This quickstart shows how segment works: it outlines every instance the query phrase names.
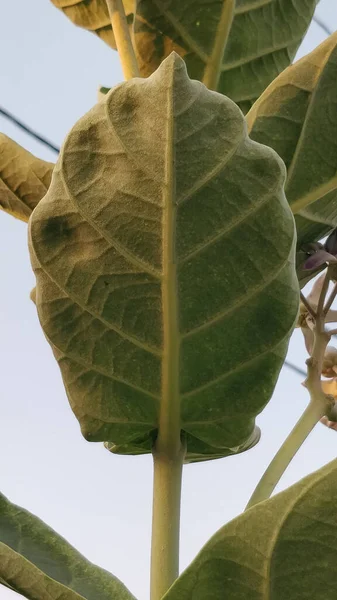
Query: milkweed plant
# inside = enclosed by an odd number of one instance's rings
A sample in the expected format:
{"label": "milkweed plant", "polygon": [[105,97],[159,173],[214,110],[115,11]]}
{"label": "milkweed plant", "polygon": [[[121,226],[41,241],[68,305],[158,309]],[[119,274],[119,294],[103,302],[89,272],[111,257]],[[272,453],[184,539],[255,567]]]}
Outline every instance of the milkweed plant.
{"label": "milkweed plant", "polygon": [[[125,80],[111,89],[100,87],[97,104],[73,126],[63,144],[56,165],[37,158],[3,134],[0,138],[0,203],[2,210],[28,223],[29,252],[37,286],[32,293],[41,327],[58,363],[69,403],[86,441],[103,443],[108,452],[123,455],[152,454],[154,475],[151,562],[151,600],[335,600],[337,596],[336,558],[337,540],[337,460],[270,498],[274,489],[296,452],[318,422],[337,429],[337,350],[330,341],[337,328],[337,311],[332,307],[337,291],[337,33],[332,34],[310,54],[291,64],[314,15],[316,0],[51,0],[75,24],[92,31],[119,54]],[[290,336],[296,327],[301,329],[306,350],[308,404],[294,428],[271,461],[242,514],[215,533],[184,572],[179,574],[180,495],[183,467],[189,463],[221,459],[249,450],[260,441],[255,418],[269,402],[285,359]],[[40,519],[0,496],[0,583],[31,600],[130,600],[134,597],[116,577],[88,561]]]}

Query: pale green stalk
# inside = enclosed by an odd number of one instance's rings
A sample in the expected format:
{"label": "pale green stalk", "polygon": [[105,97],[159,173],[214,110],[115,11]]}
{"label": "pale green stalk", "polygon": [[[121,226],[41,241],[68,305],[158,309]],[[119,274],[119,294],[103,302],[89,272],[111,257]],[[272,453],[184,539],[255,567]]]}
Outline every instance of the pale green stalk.
{"label": "pale green stalk", "polygon": [[311,401],[291,432],[269,465],[254,491],[246,507],[246,510],[258,503],[269,498],[288,466],[307,437],[315,426],[326,413],[330,404],[325,398],[324,394],[324,401],[314,402]]}
{"label": "pale green stalk", "polygon": [[163,452],[153,450],[154,470],[153,505],[151,555],[151,600],[160,600],[179,575],[179,552],[180,518],[181,488],[182,472],[185,449],[182,445],[175,459],[170,459]]}
{"label": "pale green stalk", "polygon": [[235,0],[224,0],[223,7],[214,41],[213,50],[204,71],[203,82],[210,90],[217,90],[218,85],[221,72],[223,57],[228,37],[231,27],[234,14],[235,4]]}
{"label": "pale green stalk", "polygon": [[321,376],[323,360],[326,347],[330,338],[330,334],[325,331],[324,322],[324,303],[329,284],[329,275],[327,272],[322,288],[315,317],[314,338],[314,343],[311,357],[307,360],[308,374],[305,384],[310,394],[310,400],[309,404],[297,423],[269,465],[258,484],[251,497],[247,505],[246,510],[260,502],[269,498],[293,458],[303,443],[317,423],[328,413],[334,403],[333,399],[324,393],[321,386]]}
{"label": "pale green stalk", "polygon": [[124,76],[126,80],[130,79],[134,77],[139,77],[139,70],[137,61],[131,39],[124,8],[122,0],[106,0],[116,44],[120,59]]}

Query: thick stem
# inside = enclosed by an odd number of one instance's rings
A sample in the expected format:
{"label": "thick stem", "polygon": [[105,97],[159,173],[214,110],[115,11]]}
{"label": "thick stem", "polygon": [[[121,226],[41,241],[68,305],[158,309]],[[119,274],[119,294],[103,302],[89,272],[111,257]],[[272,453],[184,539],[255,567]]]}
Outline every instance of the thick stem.
{"label": "thick stem", "polygon": [[122,0],[106,0],[116,44],[120,59],[124,76],[126,80],[130,79],[134,77],[139,77],[139,70],[137,61],[132,43]]}
{"label": "thick stem", "polygon": [[179,545],[180,523],[181,485],[183,464],[185,453],[185,448],[183,444],[175,458],[168,458],[165,453],[153,449],[154,471],[153,506],[151,560],[151,600],[160,600],[179,575]]}
{"label": "thick stem", "polygon": [[309,404],[299,420],[269,465],[258,484],[247,505],[246,509],[250,508],[260,502],[269,498],[289,464],[309,434],[315,426],[329,411],[333,403],[333,399],[325,394],[322,389],[321,382],[321,375],[324,355],[330,336],[325,330],[324,325],[323,305],[329,282],[329,278],[327,274],[323,284],[317,310],[314,331],[314,343],[311,357],[307,361],[307,377],[305,384],[310,394],[310,400]]}
{"label": "thick stem", "polygon": [[214,41],[213,50],[204,71],[203,82],[210,90],[217,90],[220,76],[223,57],[234,14],[235,4],[235,0],[225,0],[220,18],[216,35]]}

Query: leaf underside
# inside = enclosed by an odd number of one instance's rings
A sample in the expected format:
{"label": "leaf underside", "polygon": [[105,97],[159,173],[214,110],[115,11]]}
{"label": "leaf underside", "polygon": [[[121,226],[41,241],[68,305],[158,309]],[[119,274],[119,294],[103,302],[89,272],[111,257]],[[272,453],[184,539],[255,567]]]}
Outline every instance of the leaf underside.
{"label": "leaf underside", "polygon": [[247,115],[247,119],[250,136],[255,140],[274,148],[285,162],[288,173],[285,190],[290,206],[294,209],[298,238],[298,249],[306,243],[321,239],[337,226],[337,33],[335,33],[309,54],[284,71],[268,88]]}
{"label": "leaf underside", "polygon": [[336,561],[337,543],[337,513],[335,509],[337,492],[337,460],[323,468],[271,499],[260,503],[220,529],[203,548],[196,558],[165,595],[163,600],[224,600],[334,600],[337,596]]}
{"label": "leaf underside", "polygon": [[133,596],[118,579],[106,571],[94,565],[87,560],[65,540],[39,519],[27,511],[13,504],[0,493],[0,583],[21,594],[30,600],[135,600]]}
{"label": "leaf underside", "polygon": [[49,191],[30,219],[30,253],[37,280],[36,303],[41,324],[60,366],[68,397],[86,440],[109,442],[108,447],[122,453],[149,451],[157,430],[160,406],[172,402],[180,404],[181,426],[187,437],[187,461],[230,455],[258,441],[253,419],[269,401],[286,352],[289,336],[297,315],[298,289],[294,266],[294,222],[283,192],[284,166],[273,150],[252,142],[247,136],[244,118],[235,103],[188,78],[184,63],[174,52],[149,79],[133,79],[116,87],[75,125],[64,144]]}
{"label": "leaf underside", "polygon": [[0,133],[0,209],[10,214],[23,221],[27,222],[32,212],[40,200],[46,193],[51,181],[54,164],[40,159],[36,157],[5,135]]}
{"label": "leaf underside", "polygon": [[[318,0],[237,0],[232,25],[223,57],[218,91],[225,94],[237,103],[243,111],[247,112],[252,105],[271,81],[290,64],[305,34],[313,15]],[[133,40],[142,76],[146,77],[155,71],[163,60],[174,50],[186,61],[190,78],[202,80],[205,69],[214,59],[214,48],[226,35],[226,24],[221,21],[222,12],[227,9],[228,0],[183,0],[137,0],[134,14],[133,2],[123,2],[129,22],[133,24]],[[105,0],[89,0],[77,2],[73,0],[51,0],[76,24],[96,33],[114,49],[115,43],[111,28]]]}

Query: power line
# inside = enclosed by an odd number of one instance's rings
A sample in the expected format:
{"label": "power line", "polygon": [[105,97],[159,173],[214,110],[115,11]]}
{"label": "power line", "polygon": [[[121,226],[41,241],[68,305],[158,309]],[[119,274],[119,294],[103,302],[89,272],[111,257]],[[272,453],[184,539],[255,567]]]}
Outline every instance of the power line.
{"label": "power line", "polygon": [[6,118],[24,131],[29,135],[41,143],[47,146],[51,150],[58,154],[60,152],[60,148],[55,145],[51,142],[36,132],[28,126],[24,124],[21,120],[18,119],[12,114],[5,109],[0,106],[0,114]]}
{"label": "power line", "polygon": [[289,362],[290,361],[285,361],[284,364],[286,366],[298,374],[306,378],[307,374],[304,370]]}
{"label": "power line", "polygon": [[315,15],[313,18],[313,20],[328,36],[332,35],[333,32],[328,27],[320,18]]}

